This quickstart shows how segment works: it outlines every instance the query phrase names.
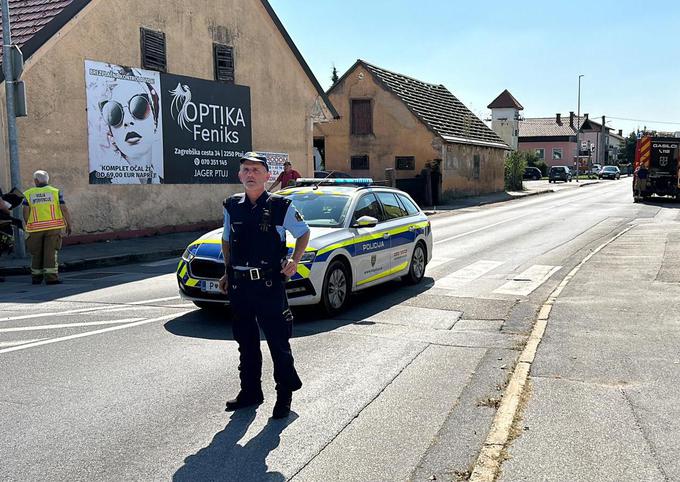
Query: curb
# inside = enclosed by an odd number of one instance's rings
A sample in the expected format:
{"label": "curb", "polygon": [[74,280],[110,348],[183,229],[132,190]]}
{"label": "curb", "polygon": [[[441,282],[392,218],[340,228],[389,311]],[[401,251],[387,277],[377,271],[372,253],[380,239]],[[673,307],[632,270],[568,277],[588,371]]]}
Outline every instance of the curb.
{"label": "curb", "polygon": [[583,265],[608,245],[632,229],[636,225],[631,225],[610,238],[591,252],[575,267],[568,274],[552,292],[540,309],[531,333],[514,369],[510,380],[503,395],[500,405],[492,423],[490,430],[474,465],[469,482],[494,482],[499,473],[504,457],[503,451],[507,446],[510,439],[510,433],[520,408],[520,401],[524,393],[531,368],[537,352],[538,347],[546,330],[551,310],[557,298]]}
{"label": "curb", "polygon": [[[143,253],[127,254],[104,257],[75,260],[62,263],[59,264],[59,271],[64,272],[77,271],[102,267],[108,267],[140,262],[149,262],[175,256],[179,257],[183,253],[185,248]],[[0,276],[9,276],[26,275],[30,274],[30,266],[28,266],[0,268]]]}

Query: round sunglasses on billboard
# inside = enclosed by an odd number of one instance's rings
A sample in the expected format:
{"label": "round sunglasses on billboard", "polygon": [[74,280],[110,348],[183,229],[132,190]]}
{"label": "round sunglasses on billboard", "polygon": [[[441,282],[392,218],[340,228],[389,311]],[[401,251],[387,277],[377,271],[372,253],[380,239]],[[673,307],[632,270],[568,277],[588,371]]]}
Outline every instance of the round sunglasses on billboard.
{"label": "round sunglasses on billboard", "polygon": [[[100,104],[100,109],[103,117],[107,124],[112,127],[120,127],[124,119],[124,110],[123,105],[116,101],[105,101]],[[145,120],[149,115],[151,111],[151,105],[147,94],[138,94],[129,99],[127,108],[134,119],[141,120]]]}

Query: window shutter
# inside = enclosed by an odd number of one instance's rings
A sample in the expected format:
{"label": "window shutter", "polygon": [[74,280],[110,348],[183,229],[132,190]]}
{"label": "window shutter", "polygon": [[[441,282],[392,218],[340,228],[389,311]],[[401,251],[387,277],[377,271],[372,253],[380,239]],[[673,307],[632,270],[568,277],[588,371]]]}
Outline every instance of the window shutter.
{"label": "window shutter", "polygon": [[360,155],[358,156],[351,156],[351,170],[369,170],[369,155]]}
{"label": "window shutter", "polygon": [[363,135],[372,134],[372,121],[371,100],[355,99],[351,100],[351,134],[356,135]]}
{"label": "window shutter", "polygon": [[222,44],[213,43],[214,62],[215,80],[227,83],[234,83],[235,79],[234,57],[233,52],[233,47]]}
{"label": "window shutter", "polygon": [[150,70],[154,70],[162,72],[167,72],[166,42],[164,33],[150,30],[145,28],[141,28],[141,45],[142,67]]}

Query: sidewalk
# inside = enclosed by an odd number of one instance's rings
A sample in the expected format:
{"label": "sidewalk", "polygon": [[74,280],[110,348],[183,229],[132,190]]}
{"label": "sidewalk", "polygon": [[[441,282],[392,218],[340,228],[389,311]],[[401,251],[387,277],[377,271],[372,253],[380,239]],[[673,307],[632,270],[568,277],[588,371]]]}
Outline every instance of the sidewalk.
{"label": "sidewalk", "polygon": [[[73,271],[126,264],[138,262],[148,262],[174,256],[180,256],[188,244],[207,231],[176,233],[120,240],[116,240],[65,246],[59,252],[60,272]],[[521,192],[503,192],[480,196],[461,198],[448,205],[425,210],[426,214],[430,215],[462,208],[506,201],[513,199],[552,192],[553,188],[546,188],[545,183],[537,182],[525,182],[526,190]],[[6,276],[30,274],[29,259],[20,259],[3,256],[0,260],[0,276]],[[587,185],[583,181],[580,186]]]}
{"label": "sidewalk", "polygon": [[501,467],[500,481],[561,481],[570,480],[593,481],[657,481],[680,480],[680,353],[680,306],[677,302],[680,295],[680,214],[672,210],[665,213],[664,218],[641,223],[614,241],[586,262],[558,297],[549,316],[547,327],[530,372],[525,407],[519,415],[518,437],[506,448],[507,459]]}

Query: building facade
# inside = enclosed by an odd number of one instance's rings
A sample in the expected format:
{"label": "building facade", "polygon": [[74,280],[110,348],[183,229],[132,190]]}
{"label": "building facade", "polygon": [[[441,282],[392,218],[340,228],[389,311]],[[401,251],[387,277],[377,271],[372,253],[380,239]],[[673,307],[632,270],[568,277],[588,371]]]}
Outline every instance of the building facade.
{"label": "building facade", "polygon": [[340,117],[335,122],[315,124],[315,137],[319,146],[323,146],[325,169],[349,172],[352,176],[385,179],[387,167],[395,169],[397,179],[409,179],[418,176],[427,165],[441,173],[442,189],[455,196],[502,191],[504,187],[504,159],[509,147],[490,129],[443,86],[423,82],[358,60],[334,85],[328,92],[328,97],[337,109]]}
{"label": "building facade", "polygon": [[[313,171],[313,123],[332,119],[337,114],[267,0],[207,0],[189,3],[182,0],[80,0],[42,1],[16,0],[11,3],[14,39],[23,46],[26,61],[23,76],[28,92],[28,116],[18,119],[22,188],[30,187],[34,170],[43,169],[50,173],[52,184],[63,189],[72,214],[77,241],[130,236],[219,224],[222,212],[221,199],[242,189],[236,178],[239,150],[247,148],[274,154],[273,158],[290,159],[305,176]],[[119,140],[111,126],[119,127],[118,112],[141,125],[152,117],[158,132],[162,119],[164,151],[159,156],[165,175],[145,177],[141,182],[93,182],[93,151],[113,146],[120,152],[115,162],[105,167],[135,176],[131,154],[123,155],[122,143],[132,151],[144,133],[141,127]],[[10,185],[4,98],[0,115],[0,183]],[[119,101],[91,101],[96,92],[113,96],[127,80],[143,88]],[[92,127],[103,123],[108,136],[93,141]],[[195,141],[168,150],[179,134]],[[114,77],[115,83],[108,85],[105,80]],[[233,132],[243,127],[240,137]],[[147,172],[158,168],[146,166]]]}
{"label": "building facade", "polygon": [[520,113],[524,108],[506,88],[498,97],[487,106],[491,111],[492,115],[491,120],[491,128],[499,137],[515,151],[518,149]]}

